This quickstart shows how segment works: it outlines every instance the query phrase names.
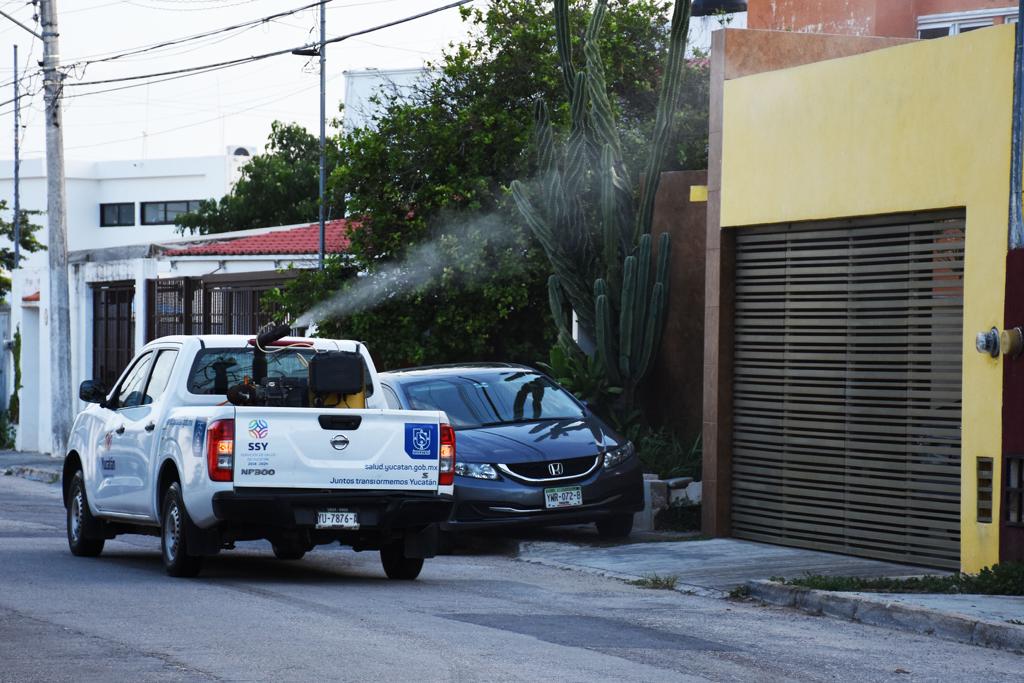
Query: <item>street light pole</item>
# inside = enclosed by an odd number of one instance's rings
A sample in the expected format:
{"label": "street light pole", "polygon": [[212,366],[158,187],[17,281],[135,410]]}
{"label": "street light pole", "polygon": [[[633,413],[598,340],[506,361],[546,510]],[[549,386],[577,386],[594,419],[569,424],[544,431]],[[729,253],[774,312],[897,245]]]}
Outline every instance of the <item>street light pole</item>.
{"label": "street light pole", "polygon": [[13,78],[14,100],[14,141],[13,198],[13,229],[14,255],[13,268],[17,269],[20,264],[20,189],[19,185],[20,169],[20,96],[18,78],[18,47],[15,43],[13,47]]}
{"label": "street light pole", "polygon": [[320,38],[319,51],[320,83],[320,148],[319,171],[319,255],[318,266],[321,272],[324,268],[326,243],[325,228],[325,185],[326,163],[326,142],[325,138],[326,116],[326,10],[326,2],[320,2]]}

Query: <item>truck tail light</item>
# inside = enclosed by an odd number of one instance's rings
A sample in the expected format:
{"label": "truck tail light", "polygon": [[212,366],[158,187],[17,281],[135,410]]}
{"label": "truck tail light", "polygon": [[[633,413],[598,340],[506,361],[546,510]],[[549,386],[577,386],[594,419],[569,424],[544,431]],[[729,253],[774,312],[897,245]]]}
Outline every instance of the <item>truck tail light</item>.
{"label": "truck tail light", "polygon": [[233,481],[234,428],[235,424],[234,419],[223,419],[214,421],[209,426],[207,432],[207,460],[209,477],[212,481],[225,482]]}
{"label": "truck tail light", "polygon": [[450,424],[440,424],[440,446],[439,477],[438,482],[440,486],[448,486],[453,485],[455,473],[456,451],[455,433]]}

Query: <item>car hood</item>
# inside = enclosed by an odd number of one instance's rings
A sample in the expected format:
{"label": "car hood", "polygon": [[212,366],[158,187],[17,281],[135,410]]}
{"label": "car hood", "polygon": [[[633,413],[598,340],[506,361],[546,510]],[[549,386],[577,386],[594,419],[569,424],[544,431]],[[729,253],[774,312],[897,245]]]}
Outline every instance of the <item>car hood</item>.
{"label": "car hood", "polygon": [[456,439],[457,459],[467,462],[479,462],[509,464],[544,461],[592,455],[607,448],[613,448],[621,442],[614,433],[598,419],[591,415],[580,419],[564,419],[501,425],[458,430]]}

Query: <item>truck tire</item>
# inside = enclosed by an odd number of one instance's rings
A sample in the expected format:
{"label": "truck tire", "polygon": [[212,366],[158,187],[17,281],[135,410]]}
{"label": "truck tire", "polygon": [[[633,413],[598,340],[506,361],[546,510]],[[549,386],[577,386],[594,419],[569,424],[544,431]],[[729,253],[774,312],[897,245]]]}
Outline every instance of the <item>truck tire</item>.
{"label": "truck tire", "polygon": [[195,577],[201,572],[203,557],[188,555],[187,536],[185,530],[187,524],[191,523],[181,497],[179,484],[175,481],[167,488],[163,500],[161,522],[161,551],[163,563],[167,574],[173,577]]}
{"label": "truck tire", "polygon": [[626,513],[613,516],[596,522],[597,530],[600,538],[605,539],[620,539],[628,537],[632,531],[634,515],[630,513]]}
{"label": "truck tire", "polygon": [[388,578],[394,580],[415,580],[421,572],[424,560],[420,558],[410,558],[405,555],[404,548],[404,539],[384,545],[380,551],[381,559],[384,570]]}
{"label": "truck tire", "polygon": [[102,522],[91,515],[86,496],[83,473],[79,470],[75,474],[70,485],[66,518],[67,522],[67,535],[70,551],[74,556],[85,557],[95,557],[101,554],[105,543],[104,538],[98,536],[102,526]]}

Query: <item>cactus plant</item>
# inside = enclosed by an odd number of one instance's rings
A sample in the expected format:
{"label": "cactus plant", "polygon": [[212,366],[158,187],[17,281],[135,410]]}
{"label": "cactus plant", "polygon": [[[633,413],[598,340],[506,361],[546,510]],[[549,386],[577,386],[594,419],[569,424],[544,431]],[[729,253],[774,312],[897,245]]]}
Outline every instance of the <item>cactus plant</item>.
{"label": "cactus plant", "polygon": [[[664,232],[659,239],[656,264],[652,279],[652,225],[654,200],[672,132],[673,108],[679,97],[691,0],[678,0],[674,7],[664,81],[661,89],[642,182],[633,179],[625,165],[614,111],[608,96],[598,39],[607,9],[607,0],[597,0],[583,38],[583,66],[573,64],[567,0],[554,0],[556,40],[570,112],[569,131],[564,143],[558,148],[546,104],[536,103],[534,133],[541,173],[536,183],[513,182],[512,193],[518,208],[545,251],[554,272],[549,281],[549,298],[560,344],[568,354],[590,354],[606,374],[609,383],[622,388],[622,412],[631,412],[636,387],[647,373],[658,348],[667,308],[669,236]],[[570,308],[575,313],[579,334],[572,338],[566,312]]]}

